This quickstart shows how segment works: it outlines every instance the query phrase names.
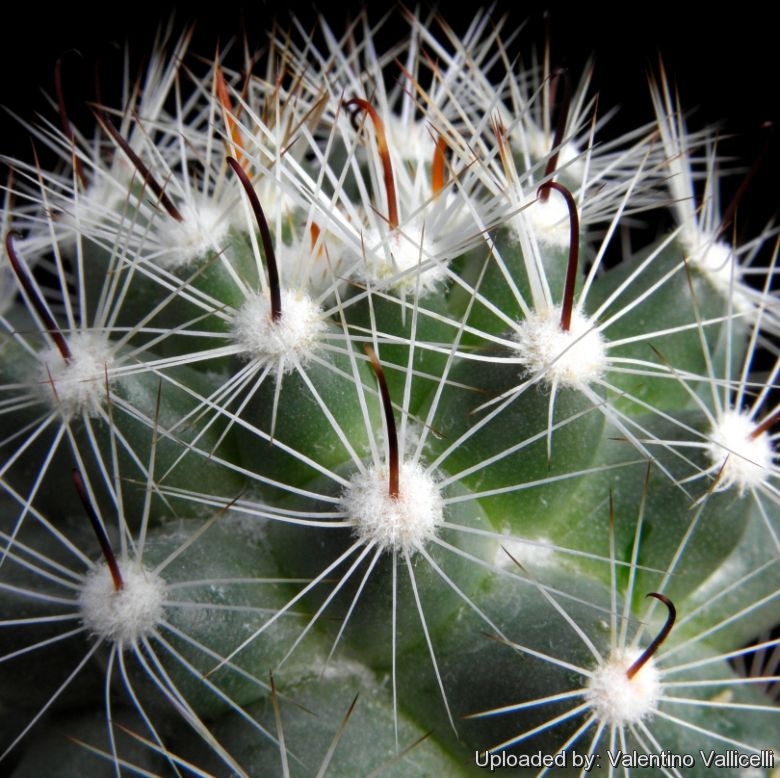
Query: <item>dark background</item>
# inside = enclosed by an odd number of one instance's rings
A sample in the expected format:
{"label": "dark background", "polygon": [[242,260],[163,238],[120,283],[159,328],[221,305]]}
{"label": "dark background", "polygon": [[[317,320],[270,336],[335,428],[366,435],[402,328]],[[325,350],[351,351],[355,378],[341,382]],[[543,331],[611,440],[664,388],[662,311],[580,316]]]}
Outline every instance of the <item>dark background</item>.
{"label": "dark background", "polygon": [[[758,232],[780,207],[777,182],[780,167],[780,69],[774,25],[749,3],[739,4],[728,18],[706,9],[695,15],[680,3],[626,3],[617,11],[586,3],[575,7],[553,2],[545,5],[524,3],[510,13],[510,28],[526,22],[516,50],[526,53],[544,41],[543,10],[548,8],[554,64],[567,66],[577,75],[590,53],[596,56],[594,87],[599,91],[602,110],[617,104],[621,106],[619,117],[610,125],[615,133],[652,118],[645,73],[657,65],[659,53],[677,84],[684,106],[690,110],[689,127],[696,128],[718,123],[724,135],[736,135],[720,144],[723,152],[737,157],[749,168],[771,135],[769,152],[739,209],[739,228],[746,236]],[[54,64],[64,52],[76,50],[65,58],[65,89],[76,103],[89,93],[95,58],[102,60],[105,74],[119,61],[118,51],[128,40],[136,63],[149,45],[160,23],[167,20],[175,8],[169,3],[139,4],[103,3],[100,12],[64,3],[45,13],[38,4],[28,2],[15,7],[13,20],[6,24],[0,54],[0,103],[29,120],[41,108],[53,119],[42,92],[52,93]],[[241,4],[222,0],[198,12],[176,9],[176,22],[198,20],[193,50],[212,57],[217,38],[224,42],[244,30],[250,44],[261,45],[275,13],[283,20],[290,9],[312,26],[315,16],[312,3],[290,2]],[[0,153],[30,158],[29,138],[13,118],[2,112],[0,116]],[[332,25],[338,29],[343,18],[360,6],[355,2],[325,6]],[[392,11],[381,35],[393,41],[404,32],[399,13]],[[450,12],[446,2],[445,15],[456,29],[464,27],[473,11]],[[393,5],[374,3],[374,19]],[[759,129],[767,121],[775,123],[774,134]],[[736,178],[725,193],[726,201],[739,182]],[[496,17],[509,6],[498,3]]]}

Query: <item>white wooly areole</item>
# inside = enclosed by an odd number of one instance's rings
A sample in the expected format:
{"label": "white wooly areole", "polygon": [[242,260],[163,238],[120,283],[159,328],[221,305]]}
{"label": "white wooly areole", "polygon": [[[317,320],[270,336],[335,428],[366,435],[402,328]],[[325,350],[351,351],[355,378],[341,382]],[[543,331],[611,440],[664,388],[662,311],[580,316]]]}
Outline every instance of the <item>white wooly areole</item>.
{"label": "white wooly areole", "polygon": [[386,552],[408,556],[425,547],[434,538],[437,528],[444,522],[443,500],[435,481],[419,464],[405,461],[398,466],[399,491],[395,496],[388,493],[388,468],[386,464],[372,467],[352,477],[342,496],[340,506],[347,521],[354,525],[354,532],[359,541],[379,548]]}
{"label": "white wooly areole", "polygon": [[630,725],[635,725],[646,719],[651,718],[656,711],[662,693],[661,676],[652,658],[630,679],[627,674],[632,665],[643,653],[637,649],[629,650],[624,649],[607,659],[604,664],[596,668],[590,679],[586,696],[596,718],[607,727],[620,729]]}
{"label": "white wooly areole", "polygon": [[750,267],[755,252],[763,246],[766,236],[738,248],[725,241],[734,216],[738,199],[721,212],[719,187],[723,174],[720,169],[715,133],[692,134],[687,130],[683,110],[675,101],[666,73],[662,67],[659,81],[651,80],[651,93],[657,117],[658,128],[665,152],[668,171],[666,182],[672,201],[675,218],[680,227],[680,240],[686,251],[686,259],[700,272],[707,277],[714,288],[728,302],[736,316],[748,323],[761,322],[762,327],[776,336],[780,330],[776,309],[767,295],[768,284],[775,274],[776,251],[769,268],[761,265]]}
{"label": "white wooly areole", "polygon": [[207,193],[202,204],[188,204],[179,207],[182,219],[161,218],[155,231],[156,252],[152,250],[150,258],[165,270],[180,271],[198,259],[210,255],[217,255],[226,244],[231,223],[229,217],[236,205],[233,200],[221,205]]}
{"label": "white wooly areole", "polygon": [[284,289],[281,294],[281,317],[273,320],[270,303],[266,294],[251,297],[236,311],[233,322],[233,337],[242,359],[255,361],[258,367],[269,370],[272,376],[277,377],[304,366],[316,352],[327,329],[322,309],[305,293]]}
{"label": "white wooly areole", "polygon": [[83,623],[88,632],[98,639],[117,643],[121,650],[131,646],[138,646],[155,633],[164,618],[163,605],[166,597],[165,582],[155,571],[146,569],[137,563],[119,564],[122,581],[121,587],[117,588],[108,565],[102,564],[88,574],[79,598],[79,602]]}
{"label": "white wooly areole", "polygon": [[[330,90],[342,108],[332,119],[334,132],[349,151],[343,188],[356,187],[358,198],[340,192],[339,206],[347,214],[352,231],[350,250],[354,259],[354,277],[357,282],[381,290],[392,290],[405,296],[425,296],[443,292],[451,259],[482,243],[475,212],[479,198],[478,163],[465,138],[479,129],[467,125],[451,89],[464,63],[453,61],[440,68],[426,61],[419,46],[425,32],[415,24],[401,63],[379,58],[368,37],[350,57],[343,58],[334,48]],[[398,82],[388,91],[382,69],[390,67],[398,71]],[[325,26],[325,33],[330,39],[333,33]]]}
{"label": "white wooly areole", "polygon": [[711,432],[711,440],[707,453],[712,463],[712,471],[716,478],[715,489],[725,490],[734,487],[741,496],[748,490],[756,489],[768,483],[775,470],[774,464],[776,456],[769,433],[765,430],[761,430],[749,413],[739,413],[732,410],[724,413]]}
{"label": "white wooly areole", "polygon": [[97,417],[104,407],[116,364],[114,349],[108,339],[95,332],[83,332],[74,334],[67,338],[69,356],[65,359],[58,346],[51,346],[39,355],[38,380],[41,392],[53,409],[61,415],[65,422],[82,416]]}
{"label": "white wooly areole", "polygon": [[540,375],[545,383],[561,387],[583,390],[603,377],[607,364],[607,357],[604,342],[597,328],[580,312],[573,312],[569,329],[565,331],[561,329],[561,309],[556,307],[547,311],[530,313],[526,319],[518,323],[513,336],[518,353],[518,361],[530,375]]}

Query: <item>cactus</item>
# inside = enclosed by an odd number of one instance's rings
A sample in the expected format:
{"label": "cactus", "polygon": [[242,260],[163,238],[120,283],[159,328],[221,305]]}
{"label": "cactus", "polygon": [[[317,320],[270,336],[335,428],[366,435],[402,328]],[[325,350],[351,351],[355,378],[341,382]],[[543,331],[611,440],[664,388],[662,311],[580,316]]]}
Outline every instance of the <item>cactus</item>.
{"label": "cactus", "polygon": [[11,158],[3,205],[2,334],[3,429],[0,653],[3,721],[0,757],[10,775],[470,775],[500,767],[625,775],[645,766],[651,774],[772,774],[780,748],[776,702],[780,534],[776,442],[778,370],[775,229],[736,247],[727,240],[735,209],[718,204],[722,161],[714,131],[689,131],[663,68],[651,82],[655,122],[605,143],[589,83],[543,65],[519,66],[507,56],[501,24],[479,12],[461,38],[440,20],[410,13],[404,41],[380,52],[368,13],[338,31],[321,19],[315,32],[273,30],[264,51],[233,70],[220,52],[208,63],[188,55],[189,36],[163,32],[141,76],[127,81],[121,105],[96,104],[94,134],[82,133],[57,90],[58,119],[27,128],[59,161],[54,168]]}

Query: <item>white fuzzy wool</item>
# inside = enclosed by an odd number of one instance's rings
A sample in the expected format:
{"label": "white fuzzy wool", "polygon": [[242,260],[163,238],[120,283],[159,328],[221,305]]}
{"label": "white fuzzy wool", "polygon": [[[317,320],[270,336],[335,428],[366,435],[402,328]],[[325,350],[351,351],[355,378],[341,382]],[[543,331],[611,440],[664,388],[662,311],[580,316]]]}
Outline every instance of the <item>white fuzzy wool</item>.
{"label": "white fuzzy wool", "polygon": [[750,314],[755,307],[751,298],[750,289],[742,279],[742,272],[733,247],[722,241],[714,241],[705,234],[694,230],[692,235],[687,235],[686,247],[689,251],[689,259],[709,280],[712,284],[725,298],[730,299],[736,314]]}
{"label": "white fuzzy wool", "polygon": [[84,236],[100,232],[120,214],[127,209],[128,190],[132,185],[134,170],[124,155],[116,155],[109,169],[97,169],[93,178],[86,188],[76,187],[62,205],[60,214],[56,224],[59,233],[58,238],[64,250],[72,252]]}
{"label": "white fuzzy wool", "polygon": [[283,289],[281,296],[281,317],[276,322],[272,319],[268,295],[258,295],[247,300],[236,313],[233,323],[233,337],[245,358],[258,360],[262,366],[269,367],[274,375],[289,373],[298,365],[304,364],[314,352],[326,327],[321,310],[307,294]]}
{"label": "white fuzzy wool", "polygon": [[[558,149],[558,159],[556,168],[562,178],[567,179],[579,185],[584,182],[586,171],[586,156],[578,145],[571,141],[564,141]],[[528,148],[533,160],[546,160],[553,150],[553,137],[529,121],[523,123],[519,123],[514,133],[520,146]]]}
{"label": "white fuzzy wool", "polygon": [[79,599],[82,622],[88,631],[98,637],[125,646],[133,644],[152,634],[163,619],[163,605],[165,594],[165,583],[160,576],[136,563],[127,563],[120,566],[124,587],[117,591],[107,564],[98,565],[86,578]]}
{"label": "white fuzzy wool", "polygon": [[[434,290],[447,276],[446,263],[435,258],[437,249],[420,228],[412,225],[406,225],[401,229],[397,229],[382,237],[373,230],[367,232],[364,238],[364,255],[361,259],[359,275],[360,279],[378,288],[392,288],[400,292],[412,293],[418,289],[424,295]],[[419,267],[419,274],[415,272]]]}
{"label": "white fuzzy wool", "polygon": [[197,259],[213,255],[220,251],[227,236],[229,225],[223,210],[205,202],[201,207],[181,206],[182,221],[178,221],[166,215],[162,215],[156,229],[161,252],[157,260],[160,266],[170,270],[182,268]]}
{"label": "white fuzzy wool", "polygon": [[607,726],[622,727],[635,724],[652,715],[657,709],[662,690],[660,680],[660,674],[651,657],[631,679],[626,676],[627,671],[642,652],[638,649],[622,649],[611,656],[601,666],[596,669],[589,681],[586,697],[594,713],[601,723]]}
{"label": "white fuzzy wool", "polygon": [[541,374],[546,384],[582,389],[601,376],[606,368],[606,354],[603,340],[599,332],[587,318],[575,311],[572,316],[569,331],[562,330],[560,323],[561,313],[559,308],[552,308],[540,313],[534,312],[518,324],[514,335],[519,359],[530,374]]}
{"label": "white fuzzy wool", "polygon": [[437,528],[443,521],[443,503],[438,487],[433,478],[418,465],[411,463],[401,463],[399,470],[399,494],[397,498],[390,497],[388,483],[388,471],[386,466],[373,467],[354,476],[342,496],[340,506],[346,515],[347,520],[353,522],[355,535],[363,542],[376,544],[385,551],[410,554],[421,548],[434,537]]}
{"label": "white fuzzy wool", "polygon": [[275,248],[278,267],[282,268],[284,277],[289,287],[306,290],[310,297],[328,300],[331,305],[336,299],[336,292],[343,295],[348,292],[349,285],[346,279],[351,271],[354,257],[339,237],[331,232],[321,230],[315,240],[294,241],[290,244],[281,243]]}
{"label": "white fuzzy wool", "polygon": [[546,200],[537,199],[524,210],[522,224],[514,222],[515,229],[530,229],[539,243],[543,246],[568,250],[570,242],[570,215],[565,199],[553,191]]}
{"label": "white fuzzy wool", "polygon": [[529,569],[550,568],[557,563],[556,547],[555,543],[548,539],[543,538],[525,539],[520,540],[512,537],[506,530],[499,546],[496,550],[493,563],[498,568],[517,572],[517,562]]}
{"label": "white fuzzy wool", "polygon": [[66,421],[82,414],[93,417],[98,415],[107,395],[107,383],[113,363],[113,353],[108,341],[98,333],[86,332],[73,334],[67,340],[71,356],[67,361],[54,345],[39,354],[40,363],[37,380],[49,403]]}
{"label": "white fuzzy wool", "polygon": [[752,434],[757,425],[747,413],[740,413],[732,410],[723,414],[711,432],[707,452],[718,477],[716,490],[721,491],[735,486],[741,495],[748,489],[760,486],[768,480],[772,471],[774,454],[769,435],[765,432],[754,438]]}

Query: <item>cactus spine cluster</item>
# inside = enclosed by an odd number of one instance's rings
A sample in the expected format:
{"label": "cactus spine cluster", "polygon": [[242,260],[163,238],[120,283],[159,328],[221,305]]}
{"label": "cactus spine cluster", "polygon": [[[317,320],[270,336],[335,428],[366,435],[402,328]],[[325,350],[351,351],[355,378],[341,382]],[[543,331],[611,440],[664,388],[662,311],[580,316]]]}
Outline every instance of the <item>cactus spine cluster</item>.
{"label": "cactus spine cluster", "polygon": [[[59,119],[28,127],[36,142],[60,158],[56,169],[10,159],[3,204],[0,591],[0,760],[9,775],[470,775],[497,766],[627,775],[649,764],[649,775],[701,774],[718,764],[725,775],[771,775],[780,746],[780,709],[773,700],[780,578],[780,516],[776,446],[779,318],[772,229],[742,247],[728,242],[733,211],[718,204],[719,157],[713,134],[688,131],[663,70],[650,88],[657,121],[605,143],[588,79],[513,62],[504,48],[501,26],[480,12],[461,38],[438,19],[409,14],[405,40],[380,52],[367,14],[340,32],[321,22],[315,33],[273,31],[264,50],[233,70],[219,54],[208,64],[188,55],[189,36],[162,36],[141,77],[128,80],[122,105],[95,105],[95,132],[83,135],[59,98]],[[664,231],[642,229],[664,212]]]}

